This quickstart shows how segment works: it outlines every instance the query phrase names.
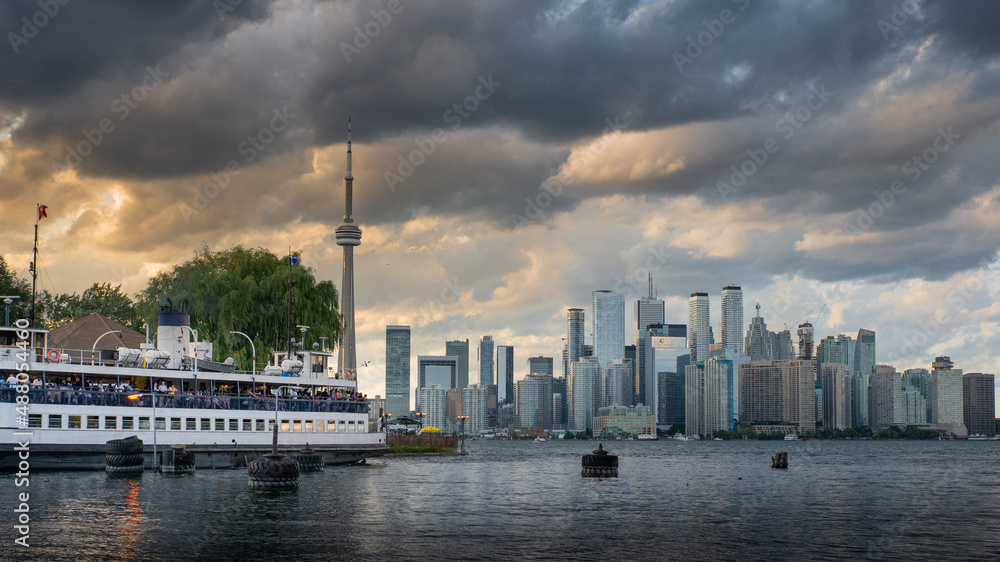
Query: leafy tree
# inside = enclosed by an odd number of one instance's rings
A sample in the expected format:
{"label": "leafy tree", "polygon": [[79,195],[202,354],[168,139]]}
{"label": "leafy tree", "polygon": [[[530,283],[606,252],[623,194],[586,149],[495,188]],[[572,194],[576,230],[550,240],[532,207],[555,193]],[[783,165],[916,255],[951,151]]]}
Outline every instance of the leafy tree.
{"label": "leafy tree", "polygon": [[575,437],[574,433],[569,431],[567,431],[564,435],[563,439],[574,439]]}
{"label": "leafy tree", "polygon": [[[205,248],[192,259],[149,280],[146,289],[137,295],[137,307],[141,315],[151,326],[155,326],[158,311],[170,298],[177,311],[182,302],[187,301],[186,312],[191,315],[192,328],[198,331],[199,339],[213,341],[215,359],[233,356],[239,366],[250,366],[251,354],[245,338],[229,331],[242,331],[252,338],[256,347],[258,363],[267,363],[273,352],[285,348],[289,269],[287,256],[279,257],[264,249],[247,249],[237,246],[227,250],[215,252]],[[293,306],[293,337],[302,338],[295,325],[310,325],[306,338],[307,345],[325,336],[332,343],[338,342],[341,331],[341,316],[338,309],[338,291],[331,281],[316,281],[312,269],[299,264],[291,266]]]}
{"label": "leafy tree", "polygon": [[[21,298],[14,300],[10,307],[10,312],[11,324],[17,319],[26,317],[29,306],[30,308],[31,286],[27,280],[20,278],[13,269],[9,267],[3,256],[0,256],[0,295],[5,296],[17,296]],[[5,314],[6,306],[0,312]],[[7,320],[4,316],[3,320]]]}
{"label": "leafy tree", "polygon": [[128,295],[121,291],[121,284],[114,286],[109,283],[94,283],[91,287],[85,290],[82,295],[73,294],[61,294],[46,299],[46,308],[45,315],[46,325],[53,328],[96,312],[114,320],[135,330],[141,330],[143,318]]}

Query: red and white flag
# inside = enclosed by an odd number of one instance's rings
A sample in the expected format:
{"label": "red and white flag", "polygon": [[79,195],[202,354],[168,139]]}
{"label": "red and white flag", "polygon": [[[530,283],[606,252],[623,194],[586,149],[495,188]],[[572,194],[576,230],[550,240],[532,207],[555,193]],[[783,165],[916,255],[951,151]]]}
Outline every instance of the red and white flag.
{"label": "red and white flag", "polygon": [[38,216],[36,222],[40,221],[42,218],[46,218],[47,216],[47,205],[39,205],[37,206]]}

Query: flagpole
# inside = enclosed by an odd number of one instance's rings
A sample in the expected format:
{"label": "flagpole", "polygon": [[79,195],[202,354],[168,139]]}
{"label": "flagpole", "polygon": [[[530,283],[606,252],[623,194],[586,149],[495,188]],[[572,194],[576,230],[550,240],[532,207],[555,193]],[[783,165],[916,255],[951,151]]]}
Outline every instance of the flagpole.
{"label": "flagpole", "polygon": [[32,282],[32,292],[29,321],[31,329],[35,327],[35,315],[36,293],[37,269],[37,255],[38,237],[39,207],[36,202],[36,222],[34,226],[34,234],[33,259],[31,264]]}
{"label": "flagpole", "polygon": [[288,281],[288,288],[289,292],[287,316],[286,329],[286,339],[287,359],[292,360],[291,343],[291,322],[293,298],[292,293],[292,254],[291,249],[289,246],[288,261],[289,274]]}

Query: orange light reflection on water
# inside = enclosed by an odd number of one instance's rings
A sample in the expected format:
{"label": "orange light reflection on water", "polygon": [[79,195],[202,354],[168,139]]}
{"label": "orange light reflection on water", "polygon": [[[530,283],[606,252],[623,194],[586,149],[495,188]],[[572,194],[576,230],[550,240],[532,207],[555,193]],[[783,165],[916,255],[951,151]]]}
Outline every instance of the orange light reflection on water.
{"label": "orange light reflection on water", "polygon": [[141,505],[139,499],[139,492],[143,489],[136,480],[128,479],[126,483],[126,490],[124,506],[124,520],[120,532],[123,539],[122,543],[116,554],[116,560],[127,561],[135,561],[139,559],[136,550],[136,544],[140,531]]}

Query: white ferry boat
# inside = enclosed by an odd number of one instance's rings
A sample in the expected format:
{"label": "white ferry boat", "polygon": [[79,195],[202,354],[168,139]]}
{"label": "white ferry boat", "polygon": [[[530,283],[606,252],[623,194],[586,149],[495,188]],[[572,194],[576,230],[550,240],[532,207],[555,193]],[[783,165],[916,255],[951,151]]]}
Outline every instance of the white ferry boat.
{"label": "white ferry boat", "polygon": [[639,440],[658,440],[658,436],[656,434],[648,433],[642,433],[637,436],[638,441]]}
{"label": "white ferry boat", "polygon": [[793,433],[789,433],[785,435],[783,439],[786,441],[795,441],[799,440],[799,438],[797,434]]}
{"label": "white ferry boat", "polygon": [[[307,446],[324,456],[324,464],[355,463],[386,449],[386,436],[380,420],[370,421],[369,406],[358,392],[356,376],[336,372],[331,365],[333,354],[317,349],[292,350],[293,358],[276,352],[274,364],[261,372],[235,371],[231,360],[221,363],[211,362],[212,343],[198,341],[187,314],[164,309],[159,315],[155,346],[147,341],[140,349],[121,348],[103,351],[49,348],[47,330],[0,327],[0,371],[4,384],[0,391],[0,470],[15,470],[19,462],[17,444],[29,442],[31,469],[104,469],[106,441],[137,435],[144,443],[147,467],[152,467],[157,449],[156,467],[162,464],[162,451],[180,443],[196,455],[198,468],[238,467],[271,449],[273,425],[279,425],[279,451],[294,452]],[[5,382],[20,371],[26,371],[31,381],[27,404],[16,404],[18,390]],[[17,346],[26,339],[25,350]]]}

